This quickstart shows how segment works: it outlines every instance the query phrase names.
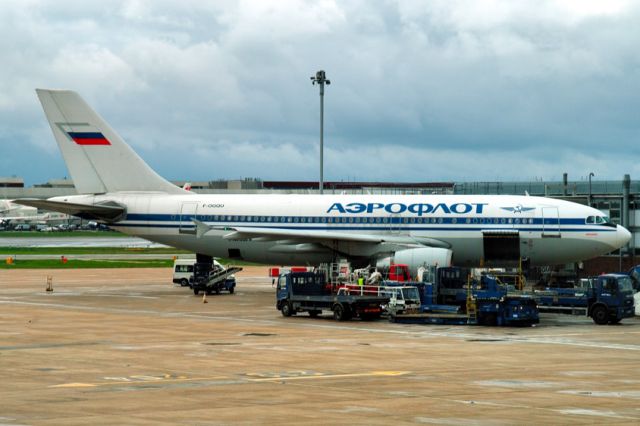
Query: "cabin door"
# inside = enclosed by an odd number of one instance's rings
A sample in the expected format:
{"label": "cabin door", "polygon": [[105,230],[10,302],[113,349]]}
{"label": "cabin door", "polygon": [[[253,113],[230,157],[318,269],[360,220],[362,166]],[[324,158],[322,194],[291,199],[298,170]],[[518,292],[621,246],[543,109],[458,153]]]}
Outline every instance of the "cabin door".
{"label": "cabin door", "polygon": [[560,238],[560,220],[558,207],[542,207],[542,237],[551,238]]}
{"label": "cabin door", "polygon": [[195,234],[195,224],[192,220],[196,217],[198,202],[183,202],[181,205],[179,220],[179,233],[186,234]]}

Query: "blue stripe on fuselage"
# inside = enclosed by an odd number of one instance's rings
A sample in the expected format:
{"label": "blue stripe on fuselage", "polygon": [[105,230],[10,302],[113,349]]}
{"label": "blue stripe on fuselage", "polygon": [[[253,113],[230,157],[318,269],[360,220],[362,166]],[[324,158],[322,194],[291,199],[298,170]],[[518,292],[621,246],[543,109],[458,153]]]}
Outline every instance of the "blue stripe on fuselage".
{"label": "blue stripe on fuselage", "polygon": [[253,215],[197,215],[185,214],[181,215],[159,214],[137,214],[127,214],[126,221],[183,222],[189,221],[193,218],[203,222],[212,223],[229,223],[240,224],[249,223],[272,224],[296,224],[300,223],[329,224],[360,224],[364,225],[397,224],[411,225],[428,224],[434,225],[439,224],[474,225],[559,225],[585,225],[585,218],[579,218],[544,219],[544,224],[542,218],[486,217],[477,218],[457,217],[370,217],[322,216],[275,216]]}

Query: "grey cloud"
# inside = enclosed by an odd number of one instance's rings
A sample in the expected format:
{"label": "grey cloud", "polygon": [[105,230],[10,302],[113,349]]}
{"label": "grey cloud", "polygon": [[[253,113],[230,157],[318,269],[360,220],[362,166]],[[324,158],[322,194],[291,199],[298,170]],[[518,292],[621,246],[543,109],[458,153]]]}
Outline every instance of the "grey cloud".
{"label": "grey cloud", "polygon": [[[33,91],[34,87],[64,87],[78,90],[163,176],[205,179],[256,175],[268,179],[317,179],[318,95],[308,77],[323,67],[332,81],[326,95],[327,175],[336,180],[356,175],[368,180],[425,180],[492,179],[499,173],[503,179],[527,179],[537,176],[556,177],[566,170],[578,175],[586,168],[611,177],[638,172],[634,162],[619,153],[637,154],[640,56],[640,8],[632,2],[502,1],[365,2],[309,1],[203,2],[139,1],[92,2],[63,0],[6,2],[0,12],[0,142],[3,146],[19,140],[32,145],[31,156],[49,156],[55,148],[53,137],[43,141],[47,127]],[[11,153],[11,163],[24,164],[21,173],[31,183],[67,173],[63,170],[32,170],[29,159]],[[476,170],[468,172],[469,164],[478,164]],[[176,145],[182,159],[175,160]]]}

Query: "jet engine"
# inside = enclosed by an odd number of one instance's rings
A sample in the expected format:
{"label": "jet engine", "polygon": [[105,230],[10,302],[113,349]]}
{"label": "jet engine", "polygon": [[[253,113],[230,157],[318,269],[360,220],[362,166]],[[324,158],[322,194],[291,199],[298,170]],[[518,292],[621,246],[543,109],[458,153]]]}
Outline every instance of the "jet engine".
{"label": "jet engine", "polygon": [[379,270],[387,270],[391,264],[404,264],[408,265],[411,275],[416,276],[419,267],[437,266],[442,267],[451,266],[452,252],[450,249],[428,247],[423,247],[396,251],[394,255],[378,259],[376,266]]}

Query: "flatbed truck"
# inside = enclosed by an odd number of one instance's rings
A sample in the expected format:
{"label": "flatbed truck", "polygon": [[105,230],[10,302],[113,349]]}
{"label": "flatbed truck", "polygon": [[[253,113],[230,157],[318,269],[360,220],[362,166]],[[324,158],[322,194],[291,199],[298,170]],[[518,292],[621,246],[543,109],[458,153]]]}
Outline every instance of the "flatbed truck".
{"label": "flatbed truck", "polygon": [[279,275],[277,283],[276,300],[276,307],[286,318],[301,312],[306,312],[312,317],[316,317],[324,311],[331,311],[335,320],[345,321],[355,317],[365,320],[371,320],[379,318],[382,313],[382,305],[388,303],[389,297],[374,295],[361,295],[344,288],[334,291],[332,285],[325,283],[325,275],[312,272],[292,272]]}

